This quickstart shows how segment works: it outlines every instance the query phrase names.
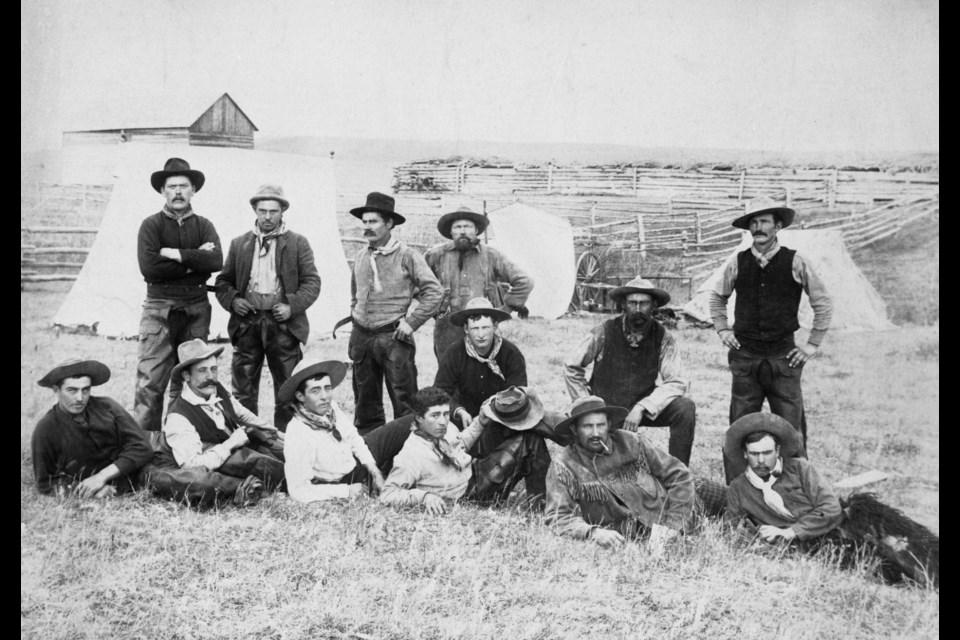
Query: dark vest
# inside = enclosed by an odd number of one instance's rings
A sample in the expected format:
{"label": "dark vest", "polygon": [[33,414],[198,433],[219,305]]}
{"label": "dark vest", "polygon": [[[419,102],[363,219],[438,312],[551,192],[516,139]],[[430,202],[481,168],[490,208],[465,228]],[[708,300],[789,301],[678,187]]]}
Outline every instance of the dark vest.
{"label": "dark vest", "polygon": [[[168,414],[179,414],[185,417],[195,428],[203,444],[215,445],[226,441],[229,436],[219,429],[213,420],[202,407],[188,402],[182,396],[173,401],[169,409]],[[216,394],[220,400],[220,405],[225,418],[225,424],[231,433],[239,427],[229,392],[218,382]]]}
{"label": "dark vest", "polygon": [[651,321],[645,330],[643,339],[637,348],[631,348],[623,331],[623,316],[608,320],[604,325],[604,345],[601,358],[594,365],[590,386],[592,393],[602,398],[609,405],[632,408],[634,404],[647,396],[654,390],[659,370],[660,350],[666,330],[657,322]]}
{"label": "dark vest", "polygon": [[766,267],[761,269],[749,248],[738,254],[738,272],[735,285],[736,294],[734,331],[738,337],[767,342],[780,340],[793,334],[799,327],[798,314],[803,288],[794,278],[792,266],[796,251],[781,247]]}

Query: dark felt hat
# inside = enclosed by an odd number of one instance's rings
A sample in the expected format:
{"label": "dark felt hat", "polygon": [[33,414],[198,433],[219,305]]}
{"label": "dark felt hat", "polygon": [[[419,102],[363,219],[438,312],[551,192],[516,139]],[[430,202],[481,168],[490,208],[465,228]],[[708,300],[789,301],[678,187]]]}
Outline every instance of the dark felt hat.
{"label": "dark felt hat", "polygon": [[85,360],[77,358],[72,358],[59,363],[40,379],[37,384],[44,387],[52,388],[67,378],[86,376],[90,377],[92,386],[102,385],[110,379],[111,373],[109,368],[104,364],[95,360]]}
{"label": "dark felt hat", "polygon": [[477,297],[468,301],[464,308],[450,315],[450,323],[457,326],[464,326],[470,316],[483,315],[491,317],[496,323],[511,319],[511,314],[495,307],[488,299],[481,297]]}
{"label": "dark felt hat", "polygon": [[166,162],[163,170],[155,172],[151,175],[150,181],[152,186],[158,193],[162,192],[163,187],[167,178],[173,176],[184,176],[188,177],[193,185],[195,191],[199,192],[205,181],[205,177],[202,171],[191,169],[189,163],[180,158],[169,158]]}
{"label": "dark felt hat", "polygon": [[742,417],[737,420],[730,426],[725,435],[723,449],[725,455],[729,462],[733,463],[728,471],[735,477],[741,474],[747,466],[742,454],[743,440],[750,434],[758,432],[766,432],[772,434],[779,440],[781,449],[781,457],[786,458],[795,456],[803,453],[803,444],[799,433],[787,420],[779,416],[769,413],[755,412]]}
{"label": "dark felt hat", "polygon": [[461,206],[455,211],[442,215],[437,224],[438,231],[443,236],[449,239],[452,239],[451,228],[454,223],[459,220],[468,220],[473,222],[477,227],[477,234],[483,234],[489,224],[489,219],[485,215],[473,211],[465,206]]}
{"label": "dark felt hat", "polygon": [[616,302],[622,302],[627,295],[635,293],[643,293],[651,295],[655,300],[660,308],[665,305],[671,300],[669,293],[665,290],[654,286],[652,282],[639,276],[626,283],[627,284],[612,289],[608,295],[610,299]]}
{"label": "dark felt hat", "polygon": [[626,408],[615,406],[608,406],[604,400],[597,396],[587,396],[576,399],[572,404],[568,417],[559,423],[554,429],[554,433],[560,436],[572,436],[572,428],[580,416],[592,413],[602,412],[607,414],[611,430],[620,428],[624,419],[629,412]]}
{"label": "dark felt hat", "polygon": [[489,398],[481,407],[481,411],[486,417],[515,431],[523,431],[531,429],[543,419],[544,413],[544,408],[535,391],[527,387],[511,386]]}
{"label": "dark felt hat", "polygon": [[393,217],[395,227],[406,222],[406,218],[395,211],[395,199],[389,195],[377,192],[372,192],[367,195],[366,202],[364,206],[351,209],[350,214],[361,220],[364,212],[376,212]]}
{"label": "dark felt hat", "polygon": [[285,404],[293,402],[297,390],[304,381],[319,376],[326,375],[330,377],[332,387],[338,386],[346,376],[347,366],[344,362],[334,360],[324,361],[308,364],[306,360],[301,360],[294,369],[292,375],[283,384],[278,393],[278,401]]}
{"label": "dark felt hat", "polygon": [[731,223],[734,227],[747,230],[749,229],[749,222],[751,218],[757,215],[767,213],[772,213],[781,223],[783,229],[791,225],[795,217],[795,210],[778,204],[775,200],[769,197],[759,197],[751,200],[746,203],[745,214],[737,218]]}

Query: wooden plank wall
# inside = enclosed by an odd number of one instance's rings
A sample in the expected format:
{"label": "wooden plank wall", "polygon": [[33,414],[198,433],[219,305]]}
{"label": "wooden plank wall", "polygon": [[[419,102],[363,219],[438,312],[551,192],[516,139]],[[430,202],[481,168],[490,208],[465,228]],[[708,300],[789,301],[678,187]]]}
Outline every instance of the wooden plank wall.
{"label": "wooden plank wall", "polygon": [[233,136],[238,136],[252,140],[255,129],[254,125],[228,96],[222,96],[202,114],[190,128],[191,134],[215,134]]}

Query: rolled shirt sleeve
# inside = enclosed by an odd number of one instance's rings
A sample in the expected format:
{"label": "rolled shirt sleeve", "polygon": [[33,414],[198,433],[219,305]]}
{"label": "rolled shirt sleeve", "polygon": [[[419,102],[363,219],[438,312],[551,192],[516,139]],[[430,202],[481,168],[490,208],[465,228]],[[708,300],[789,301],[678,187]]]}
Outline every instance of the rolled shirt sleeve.
{"label": "rolled shirt sleeve", "polygon": [[421,255],[405,246],[404,262],[412,281],[418,292],[414,295],[418,303],[408,310],[405,319],[412,329],[416,330],[437,312],[443,296],[443,290],[436,276]]}
{"label": "rolled shirt sleeve", "polygon": [[725,263],[720,277],[710,292],[709,307],[710,314],[716,331],[719,332],[731,329],[728,322],[727,309],[728,300],[733,293],[738,273],[738,263],[736,254]]}
{"label": "rolled shirt sleeve", "polygon": [[591,395],[586,376],[586,367],[591,366],[603,349],[604,343],[604,324],[597,326],[568,353],[563,362],[565,384],[572,400]]}
{"label": "rolled shirt sleeve", "polygon": [[802,286],[808,297],[814,316],[808,342],[816,346],[820,345],[830,325],[832,318],[832,300],[822,280],[816,273],[808,261],[798,252],[794,256],[792,267],[794,279]]}

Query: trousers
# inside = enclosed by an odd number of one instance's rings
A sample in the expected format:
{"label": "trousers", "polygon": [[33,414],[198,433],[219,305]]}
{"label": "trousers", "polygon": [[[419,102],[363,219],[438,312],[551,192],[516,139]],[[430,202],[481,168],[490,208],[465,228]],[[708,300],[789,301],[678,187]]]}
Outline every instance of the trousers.
{"label": "trousers", "polygon": [[349,347],[349,356],[353,363],[352,381],[355,403],[354,423],[361,436],[386,423],[383,401],[384,380],[393,408],[393,420],[410,413],[409,403],[418,390],[415,357],[416,350],[415,345],[393,339],[393,331],[372,332],[354,324]]}
{"label": "trousers", "polygon": [[438,363],[449,346],[462,342],[464,338],[465,334],[464,328],[450,323],[450,315],[446,315],[441,317],[436,318],[434,330],[434,352]]}
{"label": "trousers", "polygon": [[133,416],[142,429],[149,431],[160,431],[163,412],[163,395],[169,383],[169,396],[171,401],[179,396],[182,388],[182,380],[171,380],[172,369],[178,362],[177,349],[179,345],[195,338],[207,340],[211,316],[211,305],[207,299],[184,305],[171,300],[148,300],[144,302],[140,323],[137,371]]}
{"label": "trousers", "polygon": [[299,340],[286,331],[273,317],[270,309],[252,312],[242,319],[238,330],[232,338],[234,347],[231,366],[233,395],[242,405],[253,413],[258,414],[260,382],[265,359],[273,379],[274,403],[274,426],[284,432],[293,412],[278,401],[279,389],[289,377],[303,356]]}
{"label": "trousers", "polygon": [[696,413],[696,405],[692,399],[685,397],[677,397],[664,407],[654,420],[646,414],[640,424],[641,427],[670,427],[668,450],[669,454],[678,459],[686,465],[689,465],[695,435]]}

